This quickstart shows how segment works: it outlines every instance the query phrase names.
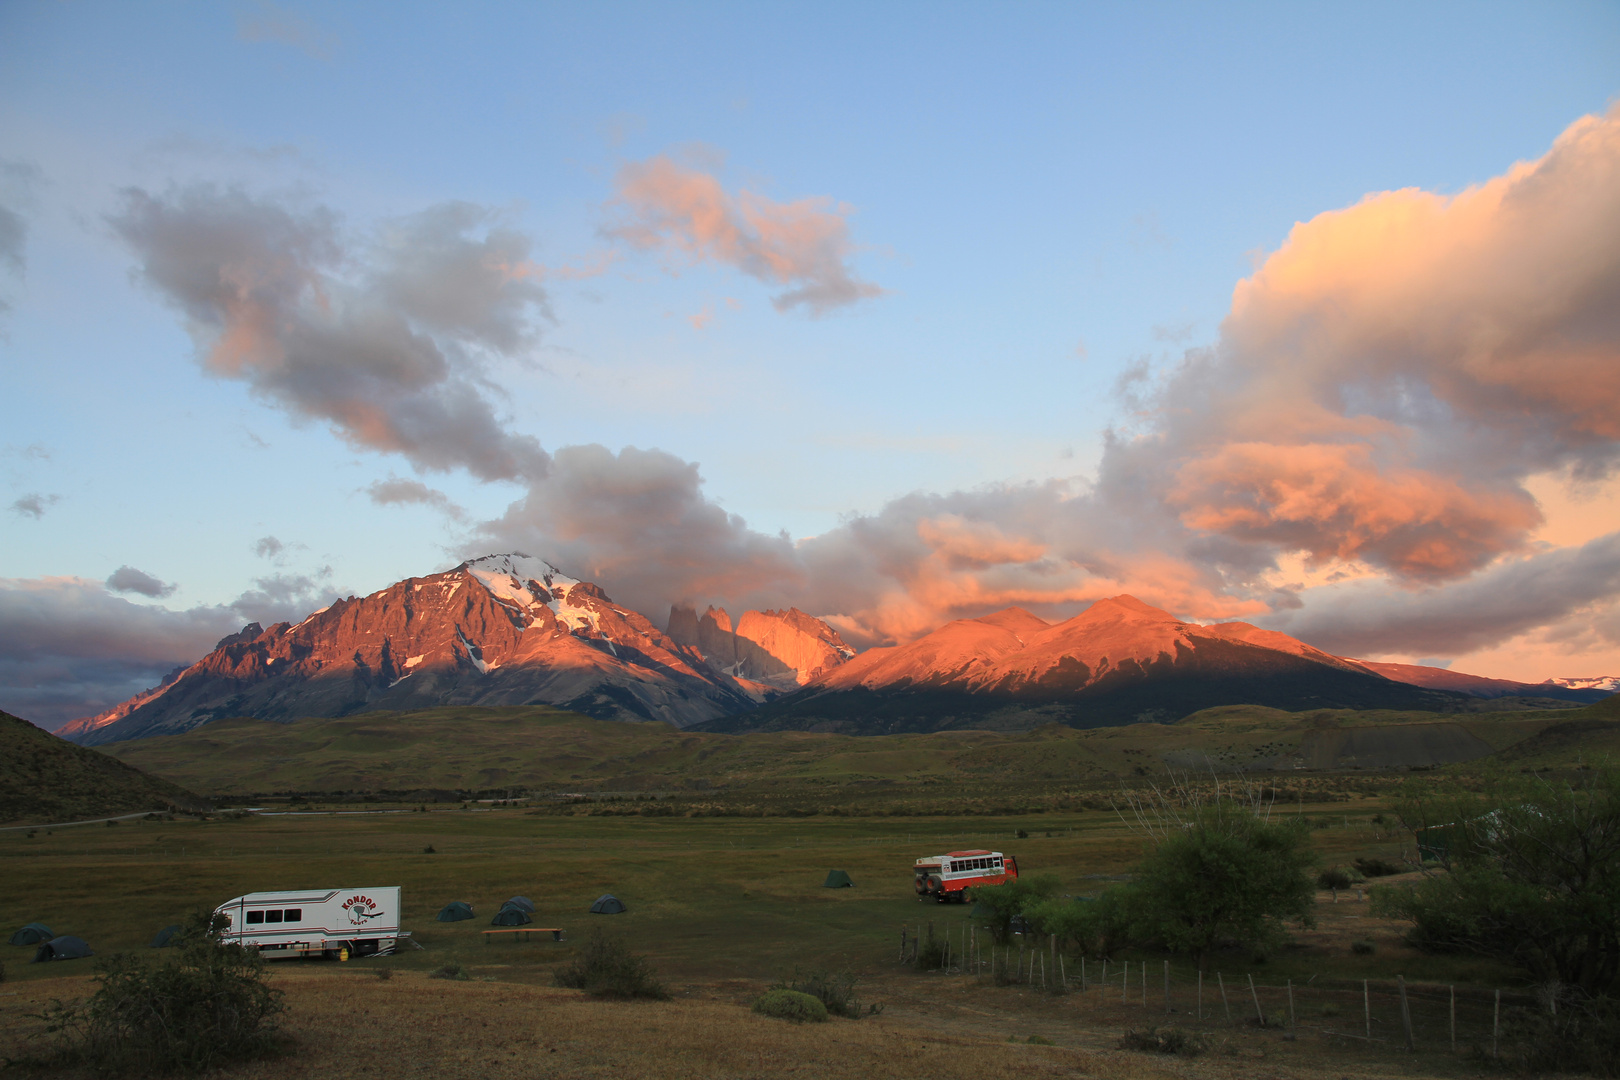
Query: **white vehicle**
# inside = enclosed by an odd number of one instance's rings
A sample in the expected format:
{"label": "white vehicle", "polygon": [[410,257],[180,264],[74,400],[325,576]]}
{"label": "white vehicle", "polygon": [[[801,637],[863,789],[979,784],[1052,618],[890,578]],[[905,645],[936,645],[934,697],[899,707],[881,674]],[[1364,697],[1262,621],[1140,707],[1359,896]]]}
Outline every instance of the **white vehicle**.
{"label": "white vehicle", "polygon": [[267,960],[321,955],[347,961],[350,957],[391,953],[404,935],[400,930],[401,887],[255,892],[229,900],[215,911],[229,919],[220,941],[256,947]]}

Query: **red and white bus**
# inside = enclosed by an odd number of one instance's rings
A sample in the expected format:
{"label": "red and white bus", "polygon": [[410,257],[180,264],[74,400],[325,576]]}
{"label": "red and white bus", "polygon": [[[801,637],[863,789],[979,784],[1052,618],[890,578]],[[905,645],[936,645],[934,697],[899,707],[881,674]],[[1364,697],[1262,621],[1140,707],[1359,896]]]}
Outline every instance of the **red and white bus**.
{"label": "red and white bus", "polygon": [[1019,876],[1015,858],[996,851],[975,849],[950,852],[942,856],[919,858],[914,865],[915,890],[920,901],[931,897],[939,902],[966,902],[969,888],[1001,884]]}

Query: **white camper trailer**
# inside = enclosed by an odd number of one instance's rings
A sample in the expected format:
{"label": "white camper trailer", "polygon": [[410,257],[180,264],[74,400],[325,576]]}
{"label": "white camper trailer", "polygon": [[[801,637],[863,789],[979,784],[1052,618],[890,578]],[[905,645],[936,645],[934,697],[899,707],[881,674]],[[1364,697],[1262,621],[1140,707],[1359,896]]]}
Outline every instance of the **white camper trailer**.
{"label": "white camper trailer", "polygon": [[391,953],[402,936],[400,929],[401,890],[400,886],[361,889],[305,890],[254,892],[232,899],[217,909],[230,923],[221,933],[221,941],[257,948],[267,960],[318,955],[346,960],[350,957]]}

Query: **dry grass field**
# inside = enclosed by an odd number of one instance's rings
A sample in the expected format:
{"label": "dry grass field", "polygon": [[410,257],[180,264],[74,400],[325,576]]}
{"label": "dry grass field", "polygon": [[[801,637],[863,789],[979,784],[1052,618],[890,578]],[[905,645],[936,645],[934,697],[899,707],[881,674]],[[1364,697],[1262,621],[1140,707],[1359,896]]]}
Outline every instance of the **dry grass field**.
{"label": "dry grass field", "polygon": [[[909,864],[918,855],[981,844],[1017,854],[1026,872],[1054,872],[1071,895],[1093,893],[1129,870],[1143,842],[1109,811],[925,818],[640,816],[657,802],[592,804],[614,816],[520,808],[167,820],[0,834],[0,862],[7,876],[0,917],[16,925],[35,919],[88,939],[98,952],[141,951],[156,928],[252,888],[403,885],[406,923],[425,948],[346,964],[312,961],[272,964],[273,982],[286,991],[291,1048],[284,1058],[239,1067],[227,1076],[623,1077],[932,1076],[1260,1077],[1461,1076],[1479,1073],[1467,1050],[1488,1033],[1490,987],[1514,988],[1511,974],[1473,959],[1422,956],[1400,941],[1402,926],[1372,918],[1352,894],[1319,895],[1317,926],[1265,961],[1233,953],[1216,958],[1198,999],[1197,972],[1177,962],[1167,1016],[1161,956],[1113,957],[1105,988],[1090,958],[1086,993],[1049,994],[1036,985],[1001,985],[965,972],[920,971],[897,961],[900,928],[971,940],[967,907],[918,903],[911,894]],[[601,1003],[551,986],[551,973],[596,928],[606,928],[649,957],[674,994],[670,1002]],[[749,1013],[747,1005],[774,980],[811,968],[854,971],[864,1000],[884,1006],[880,1016],[798,1027]],[[92,961],[29,966],[24,949],[10,949],[0,996],[0,1052],[13,1056],[36,1039],[39,1023],[26,1017],[46,1000],[87,992]],[[1286,807],[1315,821],[1312,837],[1323,864],[1345,863],[1359,855],[1399,858],[1403,839],[1375,820],[1383,806],[1376,796],[1337,795],[1333,802]],[[484,943],[488,915],[514,893],[537,901],[536,925],[564,927],[568,940]],[[1211,1049],[1193,1059],[1117,1049],[1125,1030],[1170,1024],[1201,1034]],[[1418,1052],[1405,1052],[1393,978],[1411,983]],[[1256,1028],[1247,979],[1253,975],[1260,1004],[1275,1025],[1287,1015],[1286,986],[1295,990],[1295,1026]],[[1444,986],[1458,986],[1462,1046],[1451,1054]],[[471,900],[481,917],[452,925],[432,920],[450,899]],[[628,902],[626,916],[589,916],[589,901],[609,890]],[[1348,1037],[1364,1033],[1360,979],[1369,979],[1374,1041]],[[856,889],[821,889],[830,868],[847,869]],[[428,979],[443,964],[465,965],[470,982]],[[1229,1024],[1214,979],[1218,970],[1228,994]],[[1077,957],[1066,956],[1063,970],[1078,985]]]}

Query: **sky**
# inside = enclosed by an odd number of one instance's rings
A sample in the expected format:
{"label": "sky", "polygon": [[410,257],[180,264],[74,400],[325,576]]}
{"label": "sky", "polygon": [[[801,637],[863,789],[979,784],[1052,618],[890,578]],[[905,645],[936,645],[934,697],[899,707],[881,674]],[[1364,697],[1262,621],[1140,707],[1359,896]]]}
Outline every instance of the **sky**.
{"label": "sky", "polygon": [[1195,621],[1250,620],[1338,653],[1524,680],[1620,675],[1620,13],[1613,4],[298,4],[0,0],[0,490],[0,707],[49,726],[113,706],[252,619],[266,625],[494,550],[545,557],[662,623],[670,604],[803,608],[861,647],[906,641],[953,619],[1017,605],[1054,620],[1124,592]]}

